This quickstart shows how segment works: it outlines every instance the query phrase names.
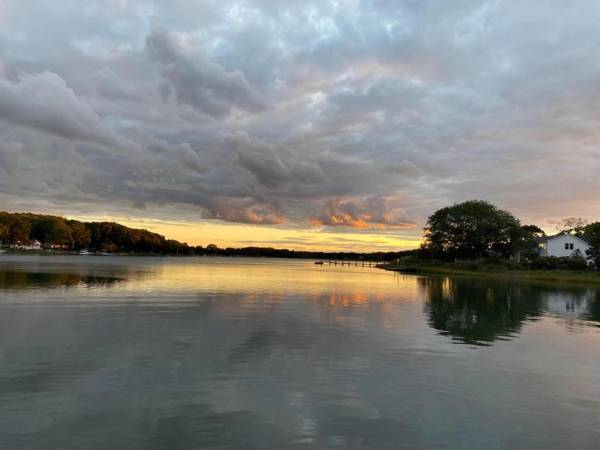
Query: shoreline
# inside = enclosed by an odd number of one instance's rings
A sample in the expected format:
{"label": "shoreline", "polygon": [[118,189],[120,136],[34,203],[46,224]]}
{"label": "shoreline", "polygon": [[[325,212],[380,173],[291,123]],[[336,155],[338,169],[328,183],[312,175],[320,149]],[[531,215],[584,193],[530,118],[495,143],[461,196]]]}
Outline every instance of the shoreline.
{"label": "shoreline", "polygon": [[600,273],[592,271],[579,272],[577,271],[555,270],[542,270],[538,271],[528,270],[504,270],[500,269],[496,270],[492,269],[472,270],[439,266],[412,266],[410,267],[390,264],[378,266],[385,270],[409,274],[426,275],[447,275],[468,276],[497,278],[519,280],[577,283],[600,284]]}
{"label": "shoreline", "polygon": [[[445,275],[479,277],[531,281],[540,281],[560,283],[600,284],[600,272],[594,271],[542,270],[527,270],[519,269],[513,270],[486,268],[479,270],[470,270],[462,268],[455,268],[446,266],[410,265],[402,265],[382,262],[373,267],[379,269],[406,274],[419,275]],[[224,257],[256,258],[302,260],[308,260],[312,258],[297,257],[293,258],[285,257],[238,255],[180,255],[158,254],[126,253],[95,253],[83,255],[73,251],[55,251],[51,250],[39,251],[34,250],[18,251],[4,249],[0,252],[0,256],[85,256],[104,257],[108,256],[129,257],[178,258],[199,258]]]}

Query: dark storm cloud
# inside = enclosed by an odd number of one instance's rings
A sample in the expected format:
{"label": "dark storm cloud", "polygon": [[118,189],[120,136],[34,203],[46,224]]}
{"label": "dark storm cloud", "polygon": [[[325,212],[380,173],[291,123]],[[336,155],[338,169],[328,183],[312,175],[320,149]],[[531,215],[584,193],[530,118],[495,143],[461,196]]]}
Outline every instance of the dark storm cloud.
{"label": "dark storm cloud", "polygon": [[7,208],[35,207],[69,213],[120,213],[135,208],[157,218],[210,219],[259,224],[307,224],[374,229],[419,226],[436,207],[475,197],[489,199],[529,220],[541,222],[558,216],[599,215],[596,174],[600,168],[600,88],[600,60],[594,57],[600,40],[597,24],[600,4],[590,0],[568,3],[553,1],[535,5],[496,0],[424,1],[242,1],[168,2],[132,0],[86,1],[0,0],[0,199]]}

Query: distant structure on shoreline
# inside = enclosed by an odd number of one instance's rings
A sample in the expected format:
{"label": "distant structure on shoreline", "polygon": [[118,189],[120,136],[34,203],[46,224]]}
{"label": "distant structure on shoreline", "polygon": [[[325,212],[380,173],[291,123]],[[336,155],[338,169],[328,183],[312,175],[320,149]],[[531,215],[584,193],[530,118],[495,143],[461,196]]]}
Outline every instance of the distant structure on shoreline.
{"label": "distant structure on shoreline", "polygon": [[589,260],[588,252],[590,245],[585,236],[580,236],[564,232],[557,234],[558,235],[544,237],[540,241],[540,255],[547,257],[583,257]]}
{"label": "distant structure on shoreline", "polygon": [[23,242],[19,241],[9,246],[9,248],[13,249],[22,250],[38,250],[42,249],[42,245],[40,241],[36,240],[33,240],[29,242]]}

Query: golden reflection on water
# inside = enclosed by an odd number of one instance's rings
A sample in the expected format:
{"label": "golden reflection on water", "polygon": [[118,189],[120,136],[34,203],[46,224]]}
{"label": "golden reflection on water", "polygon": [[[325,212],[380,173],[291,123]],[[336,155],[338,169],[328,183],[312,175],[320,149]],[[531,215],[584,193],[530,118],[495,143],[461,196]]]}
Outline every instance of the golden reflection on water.
{"label": "golden reflection on water", "polygon": [[[34,298],[38,292],[42,299],[67,300],[76,294],[63,295],[62,291],[49,292],[61,288],[73,291],[84,290],[89,305],[93,300],[104,301],[169,304],[180,302],[210,304],[212,311],[224,314],[239,314],[242,309],[297,308],[307,304],[317,307],[322,317],[333,322],[354,327],[375,324],[383,330],[395,333],[414,323],[428,323],[432,328],[461,342],[478,345],[512,337],[520,333],[525,323],[539,320],[544,316],[558,316],[570,330],[586,329],[585,321],[600,322],[600,296],[597,289],[578,286],[560,287],[521,282],[441,276],[435,277],[422,277],[392,273],[373,268],[350,266],[317,266],[312,261],[251,258],[140,258],[64,257],[27,260],[6,258],[0,261],[0,289],[9,291],[27,290]],[[5,302],[11,295],[4,295]]]}
{"label": "golden reflection on water", "polygon": [[148,284],[145,279],[141,285],[150,285],[154,288],[173,290],[194,290],[200,287],[205,291],[251,293],[278,292],[286,294],[302,293],[307,294],[319,294],[332,291],[349,295],[364,296],[367,291],[373,296],[389,294],[392,289],[398,295],[398,289],[409,288],[415,284],[411,282],[403,284],[397,282],[387,273],[374,268],[338,267],[321,267],[314,265],[312,261],[270,261],[252,260],[247,262],[234,259],[213,258],[201,260],[197,263],[181,265],[168,264],[156,268],[156,272]]}
{"label": "golden reflection on water", "polygon": [[[263,307],[286,304],[289,308],[297,301],[317,306],[322,317],[340,326],[363,327],[368,322],[391,332],[396,332],[412,322],[423,320],[419,310],[404,311],[398,306],[405,303],[413,304],[419,300],[419,287],[413,276],[399,276],[379,269],[350,266],[340,267],[317,266],[311,261],[244,260],[214,258],[187,265],[164,265],[158,268],[154,276],[143,280],[131,280],[122,288],[134,290],[146,290],[154,293],[182,292],[195,293],[203,298],[207,292],[213,295],[237,293],[241,296],[233,298],[220,298],[212,304],[213,310],[230,315],[240,308]],[[367,315],[358,311],[369,311]]]}
{"label": "golden reflection on water", "polygon": [[[455,448],[483,448],[505,436],[502,447],[543,448],[593,448],[600,431],[597,351],[600,340],[600,290],[586,287],[545,285],[478,278],[407,276],[361,267],[317,267],[310,261],[210,258],[0,258],[0,405],[0,448],[63,448],[71,442],[92,448],[124,447],[157,449],[174,448],[397,448],[399,435],[419,448],[445,448],[457,429],[471,440]],[[117,279],[111,284],[93,280]]]}

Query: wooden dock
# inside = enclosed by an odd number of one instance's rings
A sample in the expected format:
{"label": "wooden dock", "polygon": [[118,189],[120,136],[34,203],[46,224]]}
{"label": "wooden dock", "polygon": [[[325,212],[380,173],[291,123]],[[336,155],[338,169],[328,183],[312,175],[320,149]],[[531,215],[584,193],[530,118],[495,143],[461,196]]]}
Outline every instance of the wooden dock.
{"label": "wooden dock", "polygon": [[374,261],[354,260],[355,261],[347,260],[318,260],[314,262],[316,265],[343,266],[367,267],[377,267],[378,264],[382,263]]}

